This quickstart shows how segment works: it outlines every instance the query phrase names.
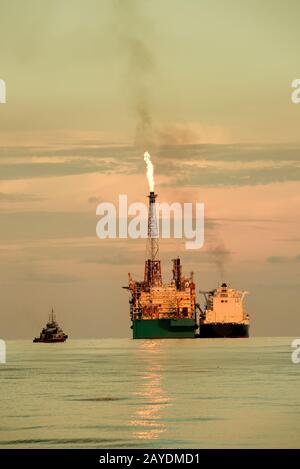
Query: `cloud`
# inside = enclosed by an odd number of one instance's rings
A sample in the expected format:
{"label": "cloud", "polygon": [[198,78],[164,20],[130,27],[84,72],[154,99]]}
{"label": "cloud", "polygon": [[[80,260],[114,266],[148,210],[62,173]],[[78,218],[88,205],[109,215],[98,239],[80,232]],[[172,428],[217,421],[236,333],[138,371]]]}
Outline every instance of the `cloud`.
{"label": "cloud", "polygon": [[[87,146],[107,146],[124,145],[129,144],[129,140],[125,133],[114,131],[94,131],[75,129],[54,129],[56,130],[38,131],[21,131],[7,132],[0,130],[1,143],[0,152],[0,157],[4,154],[9,155],[14,155],[23,154],[26,148],[29,155],[34,150],[41,149],[74,147]],[[21,142],[17,146],[16,142]]]}
{"label": "cloud", "polygon": [[235,186],[254,186],[260,184],[264,185],[276,182],[300,181],[300,167],[299,163],[300,147],[280,146],[273,146],[269,145],[261,146],[235,144],[237,145],[193,145],[171,146],[157,150],[157,173],[169,176],[169,181],[165,182],[165,186],[181,186],[185,187],[202,186],[208,187]]}
{"label": "cloud", "polygon": [[159,145],[180,145],[203,144],[222,144],[230,142],[230,137],[225,129],[219,126],[212,126],[206,125],[196,122],[192,123],[172,123],[162,124],[155,128],[155,133],[156,143]]}
{"label": "cloud", "polygon": [[47,177],[52,177],[73,175],[98,172],[109,174],[110,173],[122,173],[121,164],[116,161],[102,162],[89,161],[88,159],[74,159],[74,160],[58,162],[33,162],[17,164],[12,164],[6,163],[0,165],[1,170],[0,175],[0,180],[10,180]]}
{"label": "cloud", "polygon": [[45,283],[58,283],[56,284],[72,283],[81,281],[82,280],[78,277],[71,275],[59,273],[36,272],[34,272],[30,273],[26,272],[26,276],[25,274],[24,280],[29,281]]}
{"label": "cloud", "polygon": [[104,199],[99,198],[101,197],[94,196],[90,196],[88,199],[88,203],[93,204],[98,204]]}
{"label": "cloud", "polygon": [[287,257],[281,256],[270,256],[267,258],[267,262],[269,263],[276,264],[280,264],[288,261],[289,259]]}
{"label": "cloud", "polygon": [[300,254],[295,256],[290,257],[284,256],[270,256],[267,258],[267,262],[273,264],[293,263],[295,263],[300,262]]}
{"label": "cloud", "polygon": [[[300,167],[299,162],[300,146],[280,146],[230,145],[197,144],[193,145],[165,145],[156,149],[152,155],[155,162],[156,175],[165,176],[164,185],[170,187],[192,187],[196,186],[211,187],[234,186],[238,187],[270,184],[276,182],[300,181]],[[144,174],[144,164],[141,151],[137,148],[126,146],[121,147],[81,146],[72,148],[62,148],[32,149],[28,154],[28,148],[24,147],[24,155],[17,146],[17,156],[7,156],[4,152],[0,158],[0,180],[6,180],[66,176],[93,173],[125,175],[132,174]],[[178,142],[190,138],[190,134],[179,131]]]}
{"label": "cloud", "polygon": [[300,162],[300,145],[266,145],[244,144],[234,143],[232,144],[221,144],[217,145],[211,144],[180,145],[178,146],[174,145],[163,148],[157,150],[157,153],[162,155],[165,159],[193,160],[200,161],[202,160],[231,162],[239,161],[244,163],[248,162],[269,161],[273,162],[292,161]]}
{"label": "cloud", "polygon": [[112,266],[126,265],[130,266],[135,264],[142,265],[143,261],[142,255],[137,259],[136,252],[127,250],[126,254],[123,249],[119,249],[121,248],[115,249],[111,248],[110,250],[106,250],[106,252],[99,252],[99,249],[95,249],[94,253],[94,257],[85,258],[82,262],[87,264],[114,265]]}
{"label": "cloud", "polygon": [[0,203],[3,202],[19,203],[20,202],[35,202],[39,201],[44,200],[44,198],[34,194],[16,193],[4,193],[0,192]]}
{"label": "cloud", "polygon": [[82,237],[96,235],[96,223],[97,221],[95,213],[69,212],[19,212],[0,213],[0,242],[22,240],[39,240],[65,238]]}

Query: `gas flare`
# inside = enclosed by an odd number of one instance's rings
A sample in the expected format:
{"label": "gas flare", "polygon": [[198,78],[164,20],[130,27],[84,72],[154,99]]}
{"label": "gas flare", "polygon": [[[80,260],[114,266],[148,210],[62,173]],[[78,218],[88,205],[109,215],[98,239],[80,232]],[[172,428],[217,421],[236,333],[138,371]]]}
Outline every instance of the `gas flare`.
{"label": "gas flare", "polygon": [[144,155],[144,161],[146,162],[147,168],[147,176],[150,192],[154,192],[154,168],[152,163],[150,154],[147,152],[145,152]]}

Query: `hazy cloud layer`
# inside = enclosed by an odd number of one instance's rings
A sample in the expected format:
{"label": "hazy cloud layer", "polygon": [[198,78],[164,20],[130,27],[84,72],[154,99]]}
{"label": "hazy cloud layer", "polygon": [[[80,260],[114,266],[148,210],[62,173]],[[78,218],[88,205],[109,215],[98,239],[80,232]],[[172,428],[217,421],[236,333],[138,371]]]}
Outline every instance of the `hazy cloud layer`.
{"label": "hazy cloud layer", "polygon": [[0,192],[0,203],[3,202],[19,203],[20,202],[31,202],[40,201],[44,199],[39,196],[34,194],[22,193],[6,193]]}
{"label": "hazy cloud layer", "polygon": [[267,258],[267,262],[273,264],[292,263],[300,263],[300,254],[292,257],[284,256],[270,256]]}
{"label": "hazy cloud layer", "polygon": [[33,240],[50,239],[80,237],[96,235],[96,223],[97,219],[95,213],[49,212],[18,212],[0,213],[0,242],[22,240]]}
{"label": "hazy cloud layer", "polygon": [[[168,186],[178,185],[182,187],[197,186],[243,186],[300,180],[300,146],[285,146],[225,145],[181,145],[160,147],[153,155],[156,173],[169,179],[164,184]],[[92,173],[115,174],[144,174],[144,164],[140,151],[132,147],[116,147],[106,148],[94,146],[88,147],[44,149],[24,148],[24,155],[19,147],[13,149],[9,148],[2,148],[2,158],[0,155],[0,180],[6,180],[61,176]]]}

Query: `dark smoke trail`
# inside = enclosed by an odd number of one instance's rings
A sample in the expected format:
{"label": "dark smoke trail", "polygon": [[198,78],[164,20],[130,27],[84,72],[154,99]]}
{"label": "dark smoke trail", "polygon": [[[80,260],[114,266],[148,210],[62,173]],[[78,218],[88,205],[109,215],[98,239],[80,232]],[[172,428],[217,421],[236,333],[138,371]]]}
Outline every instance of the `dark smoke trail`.
{"label": "dark smoke trail", "polygon": [[219,244],[210,248],[209,252],[219,271],[220,278],[223,282],[225,280],[226,272],[226,268],[225,268],[230,258],[230,252],[223,244]]}
{"label": "dark smoke trail", "polygon": [[137,0],[115,0],[115,10],[119,27],[121,48],[127,56],[128,64],[128,75],[131,91],[132,106],[137,119],[135,139],[135,144],[144,149],[151,149],[154,143],[154,135],[152,117],[150,89],[151,89],[150,83],[153,79],[153,75],[155,68],[155,63],[154,54],[150,45],[151,31],[151,27],[140,7],[142,3]]}

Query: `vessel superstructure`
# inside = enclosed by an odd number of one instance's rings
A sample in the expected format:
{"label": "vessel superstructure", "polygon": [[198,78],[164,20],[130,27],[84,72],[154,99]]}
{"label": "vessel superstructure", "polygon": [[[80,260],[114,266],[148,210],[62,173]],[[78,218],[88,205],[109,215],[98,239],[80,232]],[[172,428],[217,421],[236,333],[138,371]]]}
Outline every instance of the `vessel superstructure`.
{"label": "vessel superstructure", "polygon": [[205,303],[204,309],[200,312],[200,338],[233,337],[249,337],[249,316],[245,309],[243,304],[245,296],[248,292],[243,290],[237,290],[228,286],[225,282],[221,286],[211,291],[205,292],[200,292],[204,295]]}

